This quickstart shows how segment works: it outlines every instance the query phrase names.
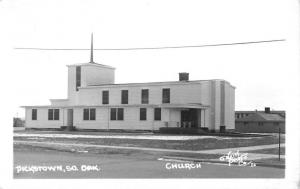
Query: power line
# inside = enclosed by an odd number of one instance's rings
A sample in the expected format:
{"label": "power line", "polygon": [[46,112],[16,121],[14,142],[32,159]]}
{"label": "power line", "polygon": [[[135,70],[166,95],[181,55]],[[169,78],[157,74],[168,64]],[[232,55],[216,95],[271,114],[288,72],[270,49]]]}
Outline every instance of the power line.
{"label": "power line", "polygon": [[[190,48],[212,47],[217,46],[225,46],[236,45],[240,45],[255,44],[262,43],[281,42],[286,40],[284,39],[274,39],[276,40],[271,40],[255,41],[245,42],[227,43],[215,44],[197,45],[191,45],[175,46],[171,46],[153,47],[143,47],[125,48],[107,48],[93,49],[93,50],[112,51],[134,50],[152,50],[171,49]],[[18,47],[13,49],[20,50],[59,50],[89,50],[91,49],[86,49],[78,48],[80,49],[66,48],[28,48]]]}

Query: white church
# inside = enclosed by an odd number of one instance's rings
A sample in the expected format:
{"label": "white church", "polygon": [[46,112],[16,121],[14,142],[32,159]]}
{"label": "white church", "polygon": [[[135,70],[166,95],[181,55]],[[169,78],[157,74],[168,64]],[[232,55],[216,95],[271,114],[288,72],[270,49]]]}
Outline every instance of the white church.
{"label": "white church", "polygon": [[185,128],[195,128],[217,132],[235,129],[235,123],[234,113],[235,109],[235,87],[225,80],[189,80],[189,73],[179,73],[179,81],[159,82],[133,83],[119,84],[115,83],[115,68],[105,65],[93,62],[93,40],[91,46],[91,55],[90,62],[78,64],[68,65],[68,99],[50,99],[51,104],[42,106],[23,106],[26,112],[25,125],[26,129],[59,129],[67,127],[81,130],[85,129],[102,130],[138,130],[159,131],[160,128],[170,127]]}

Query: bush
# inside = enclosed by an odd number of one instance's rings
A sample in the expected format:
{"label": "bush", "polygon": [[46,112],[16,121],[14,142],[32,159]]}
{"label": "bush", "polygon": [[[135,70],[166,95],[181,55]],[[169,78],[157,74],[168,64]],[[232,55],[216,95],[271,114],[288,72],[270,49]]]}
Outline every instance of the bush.
{"label": "bush", "polygon": [[174,128],[170,127],[162,127],[159,129],[160,133],[169,134],[203,134],[208,132],[204,130],[206,129],[198,128],[182,128],[172,127]]}

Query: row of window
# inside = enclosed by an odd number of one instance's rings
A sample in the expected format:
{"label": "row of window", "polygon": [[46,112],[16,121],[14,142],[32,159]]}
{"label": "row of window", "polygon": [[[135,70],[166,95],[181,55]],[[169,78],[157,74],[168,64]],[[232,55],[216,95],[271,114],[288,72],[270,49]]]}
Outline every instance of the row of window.
{"label": "row of window", "polygon": [[[259,126],[263,126],[265,124],[262,122],[257,122],[258,127]],[[273,126],[274,125],[278,126],[279,124],[279,122],[273,122]],[[244,122],[244,125],[248,125],[250,123],[248,122]]]}
{"label": "row of window", "polygon": [[[59,120],[59,109],[48,109],[48,120]],[[32,109],[32,120],[37,120],[37,109]]]}
{"label": "row of window", "polygon": [[[163,89],[162,90],[162,103],[170,103],[170,88],[165,88]],[[148,104],[149,102],[149,89],[142,89],[141,92],[141,104]],[[128,94],[128,90],[121,90],[121,104],[128,104],[128,99],[129,95]],[[109,104],[109,91],[107,90],[103,91],[102,92],[102,104]]]}
{"label": "row of window", "polygon": [[[110,120],[124,120],[124,108],[111,108],[110,111]],[[94,108],[87,108],[83,109],[83,120],[96,120],[96,109]],[[48,120],[59,120],[59,109],[48,109]],[[154,120],[156,121],[160,121],[161,119],[161,108],[154,108]],[[147,120],[147,108],[140,108],[140,120],[144,121]],[[37,120],[37,109],[32,109],[32,120]]]}
{"label": "row of window", "polygon": [[[124,108],[111,108],[110,111],[110,120],[114,121],[115,120],[124,120]],[[96,120],[96,109],[94,108],[83,109],[83,120]],[[154,108],[154,120],[156,121],[160,121],[161,119],[161,108]],[[140,120],[143,121],[147,120],[147,108],[140,108]]]}

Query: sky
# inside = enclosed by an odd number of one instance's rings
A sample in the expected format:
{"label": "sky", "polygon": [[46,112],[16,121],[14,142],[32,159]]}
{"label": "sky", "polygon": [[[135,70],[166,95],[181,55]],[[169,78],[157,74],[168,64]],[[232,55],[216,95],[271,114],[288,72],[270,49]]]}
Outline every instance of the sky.
{"label": "sky", "polygon": [[[292,182],[275,181],[272,188],[292,188],[292,183],[299,183],[299,128],[300,97],[299,40],[299,0],[157,0],[12,0],[0,0],[0,77],[1,85],[0,112],[1,124],[0,141],[2,154],[0,164],[0,188],[4,186],[18,185],[23,188],[28,182],[13,182],[11,177],[12,173],[12,116],[24,117],[24,110],[19,106],[30,105],[43,105],[50,104],[49,99],[67,98],[67,65],[89,62],[89,51],[44,51],[14,50],[15,47],[64,48],[90,48],[90,34],[94,32],[94,48],[119,48],[197,45],[267,40],[285,39],[284,42],[198,48],[133,51],[95,51],[94,60],[99,63],[116,67],[116,83],[159,81],[173,81],[178,79],[178,72],[190,72],[190,80],[225,79],[236,87],[235,96],[235,110],[263,109],[266,105],[274,110],[287,110],[287,131],[286,144],[289,144],[286,153],[292,155],[287,157],[287,167],[286,178],[291,178]],[[185,180],[157,183],[162,186],[197,186],[209,183],[202,179],[197,184],[195,180]],[[231,182],[229,186],[258,188],[273,181],[260,179],[261,184],[252,181],[246,185],[242,182]],[[44,180],[40,180],[43,186],[65,188],[70,186],[58,181],[49,184]],[[81,186],[77,180],[71,180],[78,188],[94,181],[83,181]],[[224,180],[218,182],[214,180],[213,185],[224,186]],[[141,187],[154,188],[141,180]],[[36,181],[31,184],[32,188],[37,187]],[[135,182],[130,186],[140,186]],[[120,181],[113,181],[121,186]]]}
{"label": "sky", "polygon": [[282,42],[198,48],[131,51],[94,51],[94,62],[116,67],[116,83],[163,81],[171,81],[178,80],[178,72],[190,72],[190,80],[225,79],[236,87],[235,102],[236,110],[247,110],[262,109],[266,107],[276,110],[286,110],[289,97],[295,86],[299,84],[298,79],[299,67],[294,58],[295,33],[297,12],[293,1],[275,0],[247,0],[243,1],[233,0],[222,1],[218,0],[201,1],[183,0],[130,0],[126,1],[116,0],[105,1],[81,0],[63,1],[53,0],[49,1],[27,0],[0,0],[1,42],[0,49],[2,53],[0,59],[5,68],[1,70],[3,87],[7,88],[6,98],[10,105],[10,110],[15,116],[24,117],[24,110],[19,106],[28,105],[45,105],[50,103],[48,99],[67,98],[67,65],[77,63],[89,62],[89,51],[50,51],[14,50],[18,47],[59,48],[90,48],[90,34],[94,33],[94,48],[118,48],[199,45],[281,39],[286,39]]}

